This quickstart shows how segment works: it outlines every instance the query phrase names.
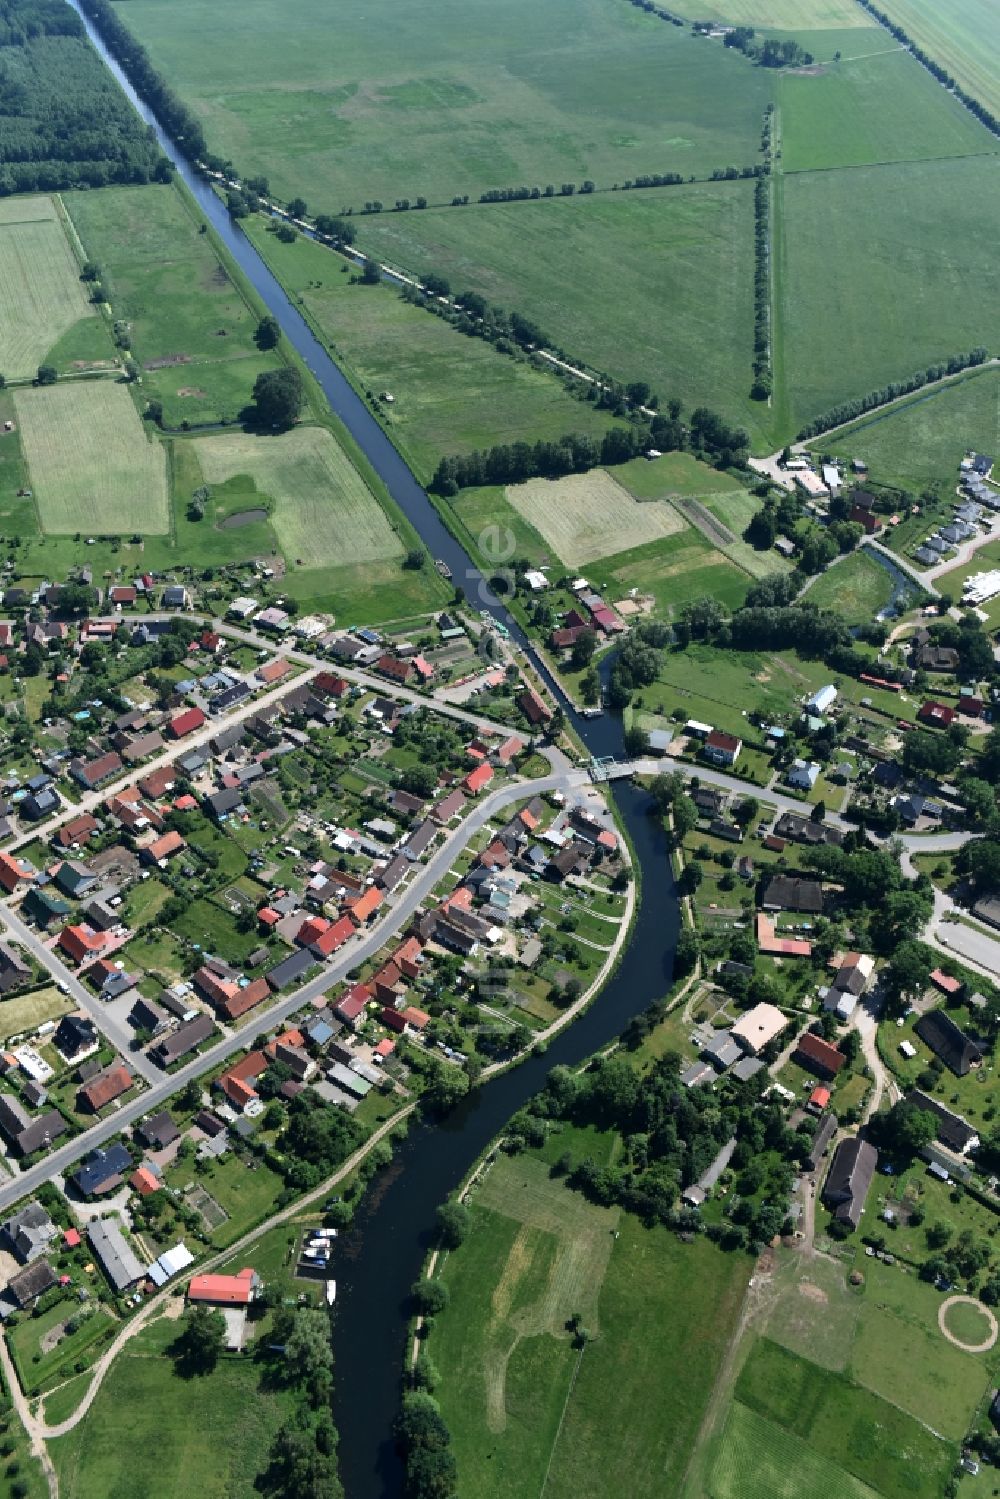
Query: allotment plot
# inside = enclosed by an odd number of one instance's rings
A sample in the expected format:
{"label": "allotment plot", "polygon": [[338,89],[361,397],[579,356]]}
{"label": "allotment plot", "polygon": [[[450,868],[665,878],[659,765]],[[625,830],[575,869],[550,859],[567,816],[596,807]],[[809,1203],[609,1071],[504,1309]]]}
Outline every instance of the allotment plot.
{"label": "allotment plot", "polygon": [[31,376],[62,335],[83,318],[96,316],[96,311],[87,299],[77,266],[51,197],[10,198],[0,203],[0,362],[4,376],[16,379]]}
{"label": "allotment plot", "polygon": [[535,479],[507,488],[506,497],[520,515],[540,533],[560,559],[569,567],[578,567],[662,539],[684,529],[684,522],[670,504],[660,501],[639,503],[604,470],[594,470],[586,474],[569,476],[556,480]]}
{"label": "allotment plot", "polygon": [[207,484],[220,484],[239,475],[250,476],[260,494],[274,501],[271,522],[287,559],[310,568],[328,567],[387,560],[402,555],[404,548],[380,504],[330,432],[322,428],[301,428],[276,436],[228,435],[197,440],[197,454]]}
{"label": "allotment plot", "polygon": [[165,455],[160,443],[148,439],[127,387],[108,379],[14,391],[14,401],[23,447],[42,530],[49,533],[164,534],[169,530],[168,495]]}

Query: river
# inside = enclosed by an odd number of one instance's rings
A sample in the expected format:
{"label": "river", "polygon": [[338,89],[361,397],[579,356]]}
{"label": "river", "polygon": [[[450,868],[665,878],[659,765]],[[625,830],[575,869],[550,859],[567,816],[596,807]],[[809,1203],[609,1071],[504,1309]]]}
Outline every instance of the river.
{"label": "river", "polygon": [[[436,1206],[456,1187],[511,1114],[539,1089],[553,1064],[578,1062],[619,1034],[627,1021],[668,990],[678,925],[678,909],[664,835],[646,814],[649,798],[638,789],[620,782],[615,794],[641,870],[643,893],[632,936],[614,976],[595,1004],[554,1040],[544,1056],[532,1058],[475,1091],[440,1125],[415,1124],[390,1166],[376,1176],[359,1208],[354,1225],[339,1241],[338,1301],[332,1329],[336,1368],[334,1415],[340,1434],[340,1466],[347,1499],[398,1499],[403,1487],[402,1469],[391,1440],[391,1426],[398,1407],[406,1298],[426,1254]],[[124,76],[79,6],[68,0],[80,12],[90,40],[144,120],[149,123],[204,215],[317,380],[334,410],[435,558],[443,558],[466,593],[504,622],[517,642],[528,644],[517,622],[487,588],[479,569],[443,524],[428,497],[368,409],[207,183],[193,171]],[[571,714],[577,731],[595,757],[621,753],[621,724],[615,717],[584,720]]]}

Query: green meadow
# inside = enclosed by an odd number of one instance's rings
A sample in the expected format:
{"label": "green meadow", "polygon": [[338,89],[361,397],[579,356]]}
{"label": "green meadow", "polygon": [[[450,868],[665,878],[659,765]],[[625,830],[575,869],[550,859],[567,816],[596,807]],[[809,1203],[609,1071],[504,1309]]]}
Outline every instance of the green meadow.
{"label": "green meadow", "polygon": [[958,83],[995,113],[1000,111],[1000,79],[996,65],[997,54],[1000,49],[1000,11],[992,0],[961,0],[961,4],[942,4],[940,0],[886,0],[880,7],[925,51],[952,74]]}

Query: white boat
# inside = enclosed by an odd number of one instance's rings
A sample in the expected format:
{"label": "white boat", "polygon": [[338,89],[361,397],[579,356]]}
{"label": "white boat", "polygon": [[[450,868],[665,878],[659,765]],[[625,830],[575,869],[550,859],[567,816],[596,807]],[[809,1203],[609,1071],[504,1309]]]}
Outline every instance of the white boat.
{"label": "white boat", "polygon": [[328,1305],[334,1305],[336,1298],[336,1280],[330,1280],[326,1283],[325,1292],[326,1300]]}

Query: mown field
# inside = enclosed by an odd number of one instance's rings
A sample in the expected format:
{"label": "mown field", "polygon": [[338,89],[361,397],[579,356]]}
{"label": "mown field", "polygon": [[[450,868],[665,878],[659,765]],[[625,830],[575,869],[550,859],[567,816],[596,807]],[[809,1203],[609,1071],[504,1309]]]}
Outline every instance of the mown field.
{"label": "mown field", "polygon": [[8,380],[30,378],[63,336],[81,322],[85,323],[84,336],[92,342],[95,359],[110,356],[106,335],[80,279],[80,268],[69,244],[53,200],[47,196],[0,199],[0,370]]}
{"label": "mown field", "polygon": [[892,592],[892,582],[886,570],[865,551],[859,550],[828,568],[808,590],[806,597],[815,607],[833,610],[852,626],[872,621],[877,613],[889,602]]}
{"label": "mown field", "polygon": [[824,1499],[877,1499],[876,1491],[853,1477],[833,1461],[811,1449],[806,1442],[766,1420],[737,1401],[729,1409],[709,1484],[710,1499],[799,1499],[804,1494],[824,1495]]}
{"label": "mown field", "polygon": [[[436,1318],[429,1351],[442,1376],[438,1393],[453,1439],[462,1494],[480,1498],[542,1491],[557,1499],[588,1499],[618,1491],[640,1494],[675,1492],[742,1299],[750,1262],[723,1255],[704,1241],[685,1247],[662,1231],[647,1231],[635,1220],[591,1205],[548,1173],[547,1164],[533,1156],[499,1159],[473,1197],[473,1229],[462,1248],[448,1257],[443,1274],[452,1296],[448,1309]],[[571,1347],[564,1322],[577,1311],[593,1337],[582,1357]],[[684,1366],[688,1376],[679,1384],[675,1371]],[[659,1396],[669,1386],[669,1402]]]}
{"label": "mown field", "polygon": [[795,175],[779,180],[783,231],[779,251],[779,336],[783,346],[784,395],[792,427],[825,412],[847,394],[862,394],[958,350],[995,345],[1000,327],[1000,264],[995,249],[1000,223],[1000,163],[994,155],[951,161],[933,161]]}
{"label": "mown field", "polygon": [[968,448],[992,454],[1000,450],[1000,370],[990,369],[916,397],[884,414],[877,414],[843,429],[831,438],[815,444],[814,451],[833,451],[847,458],[858,456],[867,462],[874,480],[918,491],[934,483],[949,489],[957,482],[959,464]]}
{"label": "mown field", "polygon": [[613,422],[608,416],[572,394],[551,372],[501,354],[485,341],[461,337],[442,320],[404,301],[395,286],[353,284],[341,257],[302,236],[289,246],[278,240],[261,217],[245,220],[246,233],[310,320],[319,337],[351,375],[357,387],[378,397],[386,391],[393,395],[392,405],[380,401],[380,417],[422,483],[428,482],[442,456],[481,449],[498,442],[559,438],[570,433],[603,434]]}
{"label": "mown field", "polygon": [[881,7],[930,56],[949,71],[957,82],[996,113],[1000,112],[1000,78],[995,64],[1000,45],[1000,12],[992,0],[962,0],[961,4],[942,4],[940,0],[886,0]]}
{"label": "mown field", "polygon": [[13,396],[22,443],[42,529],[47,533],[162,534],[168,530],[169,518],[166,466],[162,445],[147,436],[127,387],[108,378],[34,389],[18,389]]}
{"label": "mown field", "polygon": [[789,31],[802,31],[810,29],[855,28],[876,24],[857,5],[854,0],[708,0],[707,4],[698,0],[677,0],[670,8],[674,13],[692,20],[713,20],[732,25],[748,25],[765,29]]}
{"label": "mown field", "polygon": [[535,319],[551,340],[618,379],[647,379],[663,400],[676,395],[689,406],[703,404],[726,411],[759,434],[769,423],[768,409],[748,400],[752,343],[752,185],[743,181],[539,202],[370,217],[360,225],[359,243],[383,260],[420,273],[435,270],[448,276],[454,290],[476,289],[494,303]]}
{"label": "mown field", "polygon": [[404,549],[381,506],[331,434],[325,428],[303,427],[275,436],[229,434],[197,439],[197,455],[207,483],[211,486],[245,474],[253,480],[259,497],[273,502],[272,522],[289,565],[325,567],[385,560],[400,556]]}
{"label": "mown field", "polygon": [[287,1413],[287,1401],[279,1394],[261,1389],[259,1373],[250,1359],[225,1358],[211,1376],[181,1379],[165,1350],[181,1331],[178,1322],[160,1320],[140,1333],[116,1359],[89,1414],[69,1435],[51,1442],[50,1453],[58,1471],[60,1492],[67,1499],[104,1499],[111,1494],[134,1499],[186,1499],[193,1491],[234,1498],[254,1492],[256,1479],[266,1469],[269,1449]]}
{"label": "mown field", "polygon": [[422,194],[433,203],[508,185],[595,181],[602,187],[646,171],[698,174],[752,159],[770,82],[736,57],[622,3],[608,6],[603,0],[504,0],[499,4],[438,0],[431,25],[426,10],[374,0],[362,10],[340,7],[334,12],[320,0],[286,0],[278,26],[268,0],[222,0],[208,11],[196,0],[128,0],[115,8],[177,91],[199,113],[213,151],[232,158],[244,172],[264,172],[279,195],[298,195],[328,212],[378,199],[387,205]]}
{"label": "mown field", "polygon": [[992,152],[993,139],[958,100],[946,93],[903,47],[893,48],[893,39],[882,31],[887,46],[868,55],[829,64],[817,75],[789,72],[779,76],[777,96],[781,116],[782,168],[786,174],[800,171]]}
{"label": "mown field", "polygon": [[140,186],[65,194],[64,201],[88,257],[99,264],[114,318],[127,324],[135,357],[143,369],[143,392],[163,402],[165,424],[178,427],[185,420],[195,424],[233,418],[249,402],[256,375],[281,363],[275,354],[260,354],[253,340],[258,315],[215,250],[211,235],[199,233],[201,220],[180,191],[168,186]]}
{"label": "mown field", "polygon": [[609,545],[622,552],[677,534],[686,524],[672,507],[661,501],[639,502],[603,468],[585,474],[567,476],[557,480],[536,479],[507,487],[506,498],[523,519],[543,536],[559,559],[569,567],[579,568],[607,556]]}

